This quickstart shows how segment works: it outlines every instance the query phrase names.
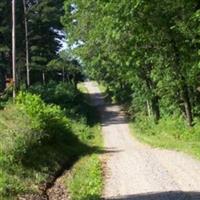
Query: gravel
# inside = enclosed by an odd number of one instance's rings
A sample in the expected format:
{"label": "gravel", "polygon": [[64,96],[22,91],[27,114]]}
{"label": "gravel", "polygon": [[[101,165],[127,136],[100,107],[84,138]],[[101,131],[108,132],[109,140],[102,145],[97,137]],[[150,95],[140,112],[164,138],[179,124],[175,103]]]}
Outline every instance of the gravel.
{"label": "gravel", "polygon": [[131,136],[128,124],[120,106],[106,104],[100,91],[97,84],[94,82],[86,82],[85,85],[90,93],[93,105],[97,106],[100,112],[102,120],[102,130],[104,138],[106,163],[105,164],[105,186],[103,196],[104,199],[110,200],[114,199],[135,200],[200,200],[200,162],[185,154],[174,151],[164,150],[149,147],[148,145],[142,144]]}

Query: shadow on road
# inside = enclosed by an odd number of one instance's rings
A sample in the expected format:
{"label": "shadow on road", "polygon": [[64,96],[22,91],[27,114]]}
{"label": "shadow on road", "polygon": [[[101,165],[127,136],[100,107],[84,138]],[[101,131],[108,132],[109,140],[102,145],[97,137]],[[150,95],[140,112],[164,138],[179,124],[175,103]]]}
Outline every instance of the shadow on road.
{"label": "shadow on road", "polygon": [[[106,200],[200,200],[200,192],[190,192],[174,191],[170,191],[168,192],[150,193],[143,194],[139,194],[123,196],[114,197],[103,199]],[[88,200],[93,199],[92,197],[88,197]]]}
{"label": "shadow on road", "polygon": [[102,126],[114,125],[115,124],[126,124],[127,122],[126,116],[125,116],[120,107],[120,106],[107,102],[106,102],[105,98],[105,94],[97,93],[91,93],[93,94],[88,94],[88,97],[91,101],[91,105],[95,107],[98,111],[100,113]]}
{"label": "shadow on road", "polygon": [[[166,192],[154,193],[140,194],[132,195],[122,196],[107,198],[102,198],[102,200],[200,200],[200,192],[188,192],[175,191],[171,192]],[[93,196],[93,195],[85,198],[84,200],[97,200],[100,199],[96,196]]]}

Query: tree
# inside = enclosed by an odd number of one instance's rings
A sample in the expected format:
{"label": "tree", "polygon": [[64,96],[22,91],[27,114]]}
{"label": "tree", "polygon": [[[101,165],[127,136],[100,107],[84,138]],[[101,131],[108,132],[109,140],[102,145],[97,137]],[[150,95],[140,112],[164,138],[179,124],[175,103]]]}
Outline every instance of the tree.
{"label": "tree", "polygon": [[16,6],[15,8],[16,4],[15,6],[15,0],[12,0],[12,67],[13,83],[13,98],[17,97],[16,96],[16,32],[15,28],[16,30],[16,25],[15,10]]}
{"label": "tree", "polygon": [[26,69],[27,83],[28,88],[30,85],[30,74],[29,59],[29,46],[28,31],[28,24],[27,13],[28,15],[27,9],[26,0],[23,0],[24,14],[24,18],[25,34],[25,38],[26,48],[25,46],[26,50]]}
{"label": "tree", "polygon": [[[60,17],[63,13],[63,0],[47,0],[43,1],[39,0],[23,0],[15,2],[15,6],[16,20],[15,18],[16,26],[16,62],[16,82],[18,86],[26,82],[29,86],[32,79],[33,82],[40,81],[40,76],[45,75],[47,65],[52,59],[56,59],[58,56],[58,51],[61,46],[59,40],[64,36],[60,34],[60,30],[63,28],[60,22]],[[8,77],[10,78],[12,73],[12,39],[11,35],[12,25],[11,9],[12,7],[11,2],[4,0],[0,3],[0,42],[0,93],[5,89],[5,78]]]}
{"label": "tree", "polygon": [[0,92],[3,92],[5,88],[5,82],[6,74],[7,74],[12,71],[10,67],[12,62],[11,61],[11,22],[11,16],[7,14],[10,13],[12,9],[11,2],[7,1],[2,1],[0,4],[0,14],[1,12],[0,19]]}
{"label": "tree", "polygon": [[136,111],[148,113],[152,113],[156,123],[164,112],[172,114],[180,110],[186,118],[190,127],[193,123],[193,108],[198,105],[198,102],[193,100],[198,98],[195,90],[197,81],[199,76],[198,63],[199,33],[196,29],[199,18],[199,3],[195,0],[190,1],[182,0],[147,1],[137,0],[108,2],[91,0],[86,1],[80,0],[73,1],[65,0],[65,15],[62,20],[68,34],[69,40],[71,44],[78,44],[74,52],[78,56],[82,59],[90,76],[107,84],[110,91],[117,99],[126,103]]}

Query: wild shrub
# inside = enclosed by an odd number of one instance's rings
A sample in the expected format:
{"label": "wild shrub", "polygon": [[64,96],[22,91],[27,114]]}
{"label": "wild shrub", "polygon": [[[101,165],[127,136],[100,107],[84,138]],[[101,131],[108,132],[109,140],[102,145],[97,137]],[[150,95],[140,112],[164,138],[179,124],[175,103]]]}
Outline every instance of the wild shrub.
{"label": "wild shrub", "polygon": [[83,124],[83,121],[75,121],[66,117],[65,112],[58,105],[46,104],[39,95],[24,92],[20,92],[16,99],[15,105],[11,103],[6,106],[4,110],[0,111],[0,137],[3,138],[0,142],[0,195],[4,199],[8,198],[8,196],[16,197],[17,194],[31,191],[32,192],[39,192],[39,184],[45,181],[49,176],[57,171],[66,162],[70,163],[78,157],[88,152],[88,148],[84,141],[88,138],[90,133],[88,129],[87,125]]}
{"label": "wild shrub", "polygon": [[71,84],[67,83],[61,83],[57,84],[56,82],[50,81],[48,84],[44,85],[35,85],[31,86],[30,91],[32,93],[34,93],[40,95],[43,100],[47,103],[51,103],[59,105],[62,107],[68,107],[68,108],[73,105],[74,106],[77,100],[77,96],[80,95],[80,94],[76,88]]}

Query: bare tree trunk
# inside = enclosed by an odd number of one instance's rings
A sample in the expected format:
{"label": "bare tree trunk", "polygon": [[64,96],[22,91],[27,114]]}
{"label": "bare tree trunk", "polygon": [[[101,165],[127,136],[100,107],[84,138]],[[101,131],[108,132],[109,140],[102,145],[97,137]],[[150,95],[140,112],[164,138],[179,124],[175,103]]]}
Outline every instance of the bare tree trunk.
{"label": "bare tree trunk", "polygon": [[5,89],[6,86],[5,81],[5,73],[3,69],[0,69],[0,93],[2,93]]}
{"label": "bare tree trunk", "polygon": [[152,103],[152,110],[154,118],[156,123],[158,122],[160,118],[160,114],[159,101],[159,97],[158,96],[154,96],[151,101]]}
{"label": "bare tree trunk", "polygon": [[148,117],[149,117],[153,116],[151,114],[151,110],[150,105],[148,100],[146,101],[147,111]]}
{"label": "bare tree trunk", "polygon": [[43,85],[47,84],[46,83],[46,80],[45,73],[43,70],[42,75]]}
{"label": "bare tree trunk", "polygon": [[27,15],[26,0],[23,0],[24,12],[24,19],[25,31],[25,35],[26,51],[26,67],[27,81],[27,85],[29,88],[30,84],[30,74],[29,59],[29,47],[28,32],[28,26]]}
{"label": "bare tree trunk", "polygon": [[15,0],[12,0],[12,67],[13,83],[13,98],[17,97],[16,96],[16,31],[15,33],[16,26],[15,11]]}
{"label": "bare tree trunk", "polygon": [[183,86],[182,93],[182,97],[184,105],[185,112],[187,121],[189,126],[192,126],[193,124],[192,108],[191,105],[189,96],[188,87],[186,84]]}
{"label": "bare tree trunk", "polygon": [[63,77],[63,84],[65,81],[65,69],[63,65],[62,79]]}
{"label": "bare tree trunk", "polygon": [[[151,104],[151,108],[153,117],[154,117],[155,123],[159,123],[158,122],[160,118],[160,109],[159,100],[159,96],[157,95],[153,95],[153,96],[150,100]],[[145,78],[146,83],[149,90],[150,91],[154,90],[156,86],[155,85],[154,81],[151,81],[153,80],[149,77],[147,76],[143,77]]]}
{"label": "bare tree trunk", "polygon": [[[5,90],[6,86],[6,70],[2,67],[0,67],[0,93],[1,93]],[[4,61],[5,60],[5,56],[3,52],[1,54],[1,60]]]}
{"label": "bare tree trunk", "polygon": [[171,41],[175,56],[175,62],[176,64],[175,69],[174,67],[177,76],[181,81],[181,88],[180,86],[181,92],[181,97],[183,101],[184,105],[184,109],[187,121],[189,126],[192,126],[193,124],[193,120],[192,105],[191,105],[189,93],[188,88],[187,82],[184,75],[181,73],[180,66],[180,58],[179,51],[177,47],[176,42],[172,37],[171,40]]}
{"label": "bare tree trunk", "polygon": [[70,80],[68,72],[67,73],[67,78],[68,84],[70,81]]}

